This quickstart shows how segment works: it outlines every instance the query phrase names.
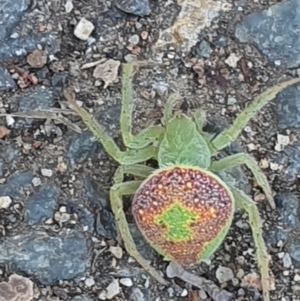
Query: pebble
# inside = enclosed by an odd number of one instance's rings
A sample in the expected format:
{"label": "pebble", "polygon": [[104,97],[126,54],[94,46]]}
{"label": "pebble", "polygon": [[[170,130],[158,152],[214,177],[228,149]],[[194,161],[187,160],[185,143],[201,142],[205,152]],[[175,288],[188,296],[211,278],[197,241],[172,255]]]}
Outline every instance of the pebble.
{"label": "pebble", "polygon": [[206,58],[206,59],[210,57],[210,56],[213,51],[208,42],[204,40],[201,41],[201,42],[196,45],[196,53],[198,58]]}
{"label": "pebble", "polygon": [[121,278],[120,280],[120,284],[121,284],[127,287],[131,287],[133,285],[133,281],[129,278]]}
{"label": "pebble", "polygon": [[120,289],[119,282],[117,279],[115,279],[107,286],[106,291],[106,297],[107,299],[111,299],[120,293]]}
{"label": "pebble", "polygon": [[295,281],[299,282],[300,280],[300,275],[299,274],[295,274],[294,277],[294,281]]}
{"label": "pebble", "polygon": [[137,56],[133,54],[127,54],[127,56],[126,54],[124,58],[125,60],[125,61],[129,63],[137,60]]}
{"label": "pebble", "polygon": [[270,6],[268,9],[247,15],[242,21],[238,23],[235,30],[235,34],[240,42],[253,44],[265,55],[272,61],[279,61],[289,68],[293,68],[298,67],[300,60],[300,45],[299,32],[295,28],[299,27],[300,14],[299,5],[299,0],[290,0]]}
{"label": "pebble", "polygon": [[223,283],[232,280],[234,277],[233,271],[229,268],[223,266],[219,266],[217,270],[216,271],[216,277],[220,283]]}
{"label": "pebble", "polygon": [[233,68],[237,68],[237,64],[238,62],[241,58],[241,57],[234,53],[231,53],[227,58],[225,61],[225,63],[229,66]]}
{"label": "pebble", "polygon": [[41,183],[42,183],[40,178],[38,177],[34,177],[32,181],[33,186],[36,187],[41,185]]}
{"label": "pebble", "polygon": [[91,287],[95,285],[95,281],[94,278],[88,278],[85,280],[85,284],[87,287]]}
{"label": "pebble", "polygon": [[290,268],[292,264],[292,261],[290,255],[287,253],[286,252],[282,260],[283,262],[284,269],[285,268]]}
{"label": "pebble", "polygon": [[84,18],[82,18],[77,24],[74,30],[74,35],[81,40],[82,40],[86,41],[90,36],[95,27],[92,23]]}
{"label": "pebble", "polygon": [[123,249],[120,247],[118,246],[114,247],[116,246],[111,246],[109,249],[112,254],[118,259],[121,259],[123,255]]}
{"label": "pebble", "polygon": [[60,191],[59,188],[52,184],[48,184],[40,188],[40,190],[28,198],[25,204],[24,211],[25,209],[24,215],[24,219],[28,224],[33,225],[41,224],[45,220],[52,218],[53,215],[58,204],[58,199],[60,195]]}
{"label": "pebble", "polygon": [[49,169],[41,169],[41,174],[45,177],[52,177],[53,173],[53,171]]}
{"label": "pebble", "polygon": [[3,91],[12,90],[16,88],[16,84],[12,77],[11,76],[5,68],[0,67],[0,91]]}
{"label": "pebble", "polygon": [[144,16],[149,15],[151,11],[149,3],[149,0],[119,0],[121,1],[116,1],[116,3],[115,5],[121,10],[128,13],[140,16]]}
{"label": "pebble", "polygon": [[128,40],[129,43],[136,45],[139,43],[139,37],[136,33],[135,35],[132,35]]}
{"label": "pebble", "polygon": [[82,233],[71,229],[68,234],[64,234],[52,232],[47,232],[42,229],[34,229],[36,230],[21,231],[20,234],[5,238],[0,245],[0,263],[8,263],[17,270],[29,276],[37,279],[42,285],[51,285],[58,282],[58,281],[76,279],[83,276],[87,268],[90,264],[89,251],[86,239]]}
{"label": "pebble", "polygon": [[1,196],[0,199],[0,208],[5,209],[9,208],[10,204],[11,206],[12,200],[9,196]]}

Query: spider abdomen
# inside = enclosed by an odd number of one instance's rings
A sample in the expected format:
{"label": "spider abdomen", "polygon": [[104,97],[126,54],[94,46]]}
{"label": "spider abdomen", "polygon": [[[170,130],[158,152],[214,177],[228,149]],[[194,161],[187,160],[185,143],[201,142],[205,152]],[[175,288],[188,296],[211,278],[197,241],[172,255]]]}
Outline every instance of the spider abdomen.
{"label": "spider abdomen", "polygon": [[157,171],[147,178],[137,191],[134,197],[132,207],[134,217],[139,228],[145,237],[149,242],[158,252],[171,260],[184,265],[194,264],[205,258],[209,257],[221,243],[227,232],[231,223],[234,209],[234,201],[230,192],[225,183],[215,175],[210,172],[196,167],[184,166],[178,165],[157,170]]}

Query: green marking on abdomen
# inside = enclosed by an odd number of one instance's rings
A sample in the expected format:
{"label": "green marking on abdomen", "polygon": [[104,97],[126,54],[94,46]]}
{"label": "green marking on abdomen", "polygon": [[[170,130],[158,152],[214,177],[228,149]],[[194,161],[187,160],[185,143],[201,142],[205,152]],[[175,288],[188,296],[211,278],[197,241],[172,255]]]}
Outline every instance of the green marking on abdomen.
{"label": "green marking on abdomen", "polygon": [[159,216],[155,218],[155,223],[162,224],[166,226],[165,238],[173,241],[180,242],[189,240],[194,236],[189,226],[193,222],[195,222],[198,218],[197,214],[193,213],[192,211],[185,208],[178,202],[168,208]]}

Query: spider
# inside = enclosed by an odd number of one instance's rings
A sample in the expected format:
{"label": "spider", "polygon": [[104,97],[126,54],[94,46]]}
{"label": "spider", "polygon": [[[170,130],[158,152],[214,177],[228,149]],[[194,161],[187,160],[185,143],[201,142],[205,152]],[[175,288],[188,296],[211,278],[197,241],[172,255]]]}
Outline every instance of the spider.
{"label": "spider", "polygon": [[[264,301],[269,301],[269,287],[270,281],[269,258],[262,234],[262,224],[258,209],[252,199],[242,191],[224,182],[215,174],[227,168],[231,168],[244,164],[251,172],[264,193],[271,206],[275,208],[272,192],[266,177],[253,157],[245,153],[239,153],[225,157],[219,160],[212,160],[220,151],[235,141],[250,119],[265,105],[277,95],[282,89],[299,81],[300,79],[292,79],[271,88],[260,95],[239,115],[231,126],[215,137],[203,131],[205,123],[205,113],[199,109],[189,116],[180,112],[173,113],[176,103],[180,98],[178,94],[173,94],[169,97],[163,110],[163,116],[159,125],[152,125],[136,135],[132,135],[132,116],[133,100],[132,81],[136,67],[150,63],[139,61],[122,65],[122,108],[120,118],[120,124],[125,150],[121,150],[100,124],[84,109],[76,104],[75,97],[65,92],[66,98],[88,128],[102,144],[107,153],[120,164],[114,175],[114,184],[110,190],[110,200],[118,231],[127,251],[151,276],[164,285],[169,284],[139,253],[132,238],[123,208],[122,196],[133,196],[132,205],[132,213],[138,227],[145,238],[155,250],[169,260],[185,266],[198,263],[209,257],[219,248],[231,225],[236,207],[245,210],[248,214],[256,250],[257,263],[260,270]],[[144,163],[151,159],[155,159],[160,167],[156,170]],[[132,181],[124,182],[125,173],[137,177]]]}

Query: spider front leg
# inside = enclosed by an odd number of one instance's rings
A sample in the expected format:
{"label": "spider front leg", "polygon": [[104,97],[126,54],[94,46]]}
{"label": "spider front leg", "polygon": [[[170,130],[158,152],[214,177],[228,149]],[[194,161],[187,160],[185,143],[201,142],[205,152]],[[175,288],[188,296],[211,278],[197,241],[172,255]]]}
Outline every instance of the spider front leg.
{"label": "spider front leg", "polygon": [[214,172],[219,172],[227,168],[231,168],[239,166],[245,164],[247,167],[253,174],[258,184],[262,189],[265,194],[268,201],[271,207],[275,210],[275,205],[271,189],[267,179],[265,175],[259,167],[257,163],[254,158],[247,154],[243,153],[239,153],[221,159],[212,163],[210,169]]}
{"label": "spider front leg", "polygon": [[249,220],[256,249],[256,254],[258,265],[261,275],[261,280],[263,292],[263,301],[269,301],[270,297],[269,293],[272,280],[271,278],[269,266],[269,258],[263,237],[262,228],[262,223],[257,206],[245,193],[231,186],[230,187],[236,202],[237,207],[241,208],[247,212],[249,216]]}
{"label": "spider front leg", "polygon": [[251,118],[255,116],[257,112],[258,112],[270,101],[275,98],[277,94],[287,87],[299,82],[300,81],[299,77],[291,80],[286,81],[279,84],[270,88],[263,93],[257,96],[253,101],[235,120],[232,126],[225,130],[216,137],[212,142],[212,146],[214,147],[214,152],[211,154],[214,155],[236,140],[239,135],[248,123]]}
{"label": "spider front leg", "polygon": [[81,107],[79,107],[75,100],[75,93],[70,90],[71,89],[67,89],[63,92],[65,97],[79,116],[80,116],[85,124],[103,146],[106,151],[111,157],[122,165],[126,165],[144,162],[150,159],[157,157],[157,147],[153,145],[149,145],[145,148],[137,149],[122,151],[120,149],[116,144],[114,140],[107,134],[103,126],[97,122],[95,118],[84,109]]}
{"label": "spider front leg", "polygon": [[131,235],[124,211],[123,212],[122,196],[134,195],[137,190],[143,181],[135,181],[120,183],[123,179],[124,174],[132,174],[141,177],[146,177],[152,173],[153,169],[149,167],[141,165],[129,165],[127,166],[120,166],[117,170],[114,177],[115,183],[111,188],[110,193],[111,206],[115,217],[117,228],[126,249],[130,256],[132,256],[149,274],[161,284],[168,285],[168,282],[152,267],[149,264],[140,254],[136,248],[134,241]]}
{"label": "spider front leg", "polygon": [[126,147],[134,149],[141,149],[158,140],[160,136],[164,133],[164,128],[157,125],[153,125],[143,130],[135,136],[132,133],[132,117],[133,101],[132,80],[134,73],[134,67],[150,64],[152,63],[147,61],[146,62],[140,61],[136,62],[128,63],[123,65],[122,76],[122,108],[121,112],[120,123],[123,141]]}

